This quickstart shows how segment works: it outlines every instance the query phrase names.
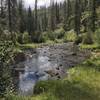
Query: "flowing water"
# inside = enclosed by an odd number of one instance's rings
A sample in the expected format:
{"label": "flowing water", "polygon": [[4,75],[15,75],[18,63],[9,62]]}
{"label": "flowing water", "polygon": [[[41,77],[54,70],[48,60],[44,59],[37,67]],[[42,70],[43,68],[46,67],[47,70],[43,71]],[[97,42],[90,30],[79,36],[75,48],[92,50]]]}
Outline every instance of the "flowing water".
{"label": "flowing water", "polygon": [[24,70],[24,72],[20,72],[19,70],[19,93],[22,95],[29,95],[33,94],[34,86],[35,85],[37,81],[42,80],[48,80],[50,77],[51,76],[44,71],[48,71],[52,70],[54,71],[57,67],[57,63],[52,62],[51,64],[50,59],[47,55],[51,54],[49,52],[49,46],[48,48],[36,49],[36,53],[32,54],[29,54],[29,57],[27,57],[27,60],[23,63],[25,67]]}
{"label": "flowing water", "polygon": [[45,46],[43,47],[30,50],[30,49],[25,51],[25,54],[27,59],[25,61],[21,62],[16,65],[15,70],[17,70],[18,74],[18,77],[13,79],[18,80],[17,82],[18,84],[18,93],[22,95],[32,95],[33,93],[34,87],[37,82],[41,80],[45,80],[56,79],[62,78],[66,75],[65,70],[78,64],[83,61],[86,57],[86,56],[85,52],[82,52],[78,50],[73,52],[73,44],[71,43],[65,43],[67,44],[62,44],[51,46]]}

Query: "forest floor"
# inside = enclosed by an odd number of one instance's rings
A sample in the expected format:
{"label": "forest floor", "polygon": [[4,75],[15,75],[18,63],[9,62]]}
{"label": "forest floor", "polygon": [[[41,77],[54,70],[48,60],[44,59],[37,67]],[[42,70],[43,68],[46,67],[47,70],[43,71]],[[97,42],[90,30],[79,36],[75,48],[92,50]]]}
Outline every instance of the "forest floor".
{"label": "forest floor", "polygon": [[[92,53],[90,58],[82,63],[68,70],[68,74],[64,79],[52,81],[44,81],[38,82],[35,88],[35,92],[34,96],[30,97],[16,96],[7,96],[6,100],[100,100],[100,49],[96,49],[95,47],[95,50],[92,50]],[[90,46],[85,46],[81,48],[93,48]]]}

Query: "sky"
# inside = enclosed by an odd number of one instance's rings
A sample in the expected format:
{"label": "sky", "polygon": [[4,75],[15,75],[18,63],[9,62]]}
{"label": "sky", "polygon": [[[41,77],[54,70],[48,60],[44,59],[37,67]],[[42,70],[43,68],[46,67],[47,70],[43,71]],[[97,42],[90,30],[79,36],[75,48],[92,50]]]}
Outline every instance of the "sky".
{"label": "sky", "polygon": [[[25,4],[26,7],[32,6],[30,7],[34,8],[34,4],[35,0],[24,0]],[[41,6],[46,4],[48,6],[50,4],[50,0],[38,0],[38,6]],[[58,2],[64,1],[62,0],[54,0]]]}

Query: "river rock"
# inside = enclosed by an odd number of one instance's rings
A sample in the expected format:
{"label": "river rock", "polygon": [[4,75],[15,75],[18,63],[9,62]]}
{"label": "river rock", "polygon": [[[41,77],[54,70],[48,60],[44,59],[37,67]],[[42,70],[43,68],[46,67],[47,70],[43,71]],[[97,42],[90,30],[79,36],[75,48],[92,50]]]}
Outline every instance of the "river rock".
{"label": "river rock", "polygon": [[22,52],[20,53],[15,54],[14,60],[17,65],[18,63],[26,61],[27,57],[26,57],[25,53]]}

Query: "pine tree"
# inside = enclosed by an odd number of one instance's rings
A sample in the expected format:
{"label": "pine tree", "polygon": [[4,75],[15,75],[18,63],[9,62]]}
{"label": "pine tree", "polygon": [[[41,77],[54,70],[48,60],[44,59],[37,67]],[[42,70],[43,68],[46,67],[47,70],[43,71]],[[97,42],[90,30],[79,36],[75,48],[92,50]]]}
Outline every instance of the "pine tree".
{"label": "pine tree", "polygon": [[18,12],[19,22],[19,31],[20,33],[24,33],[25,29],[24,14],[24,8],[23,1],[21,0],[19,2],[18,8]]}
{"label": "pine tree", "polygon": [[40,15],[41,17],[42,18],[38,18],[40,19],[41,29],[42,32],[47,31],[48,26],[48,22],[47,13],[46,5],[42,7],[41,6],[41,10],[42,10]]}
{"label": "pine tree", "polygon": [[81,0],[75,0],[75,30],[78,36],[80,33],[81,21]]}
{"label": "pine tree", "polygon": [[18,36],[18,42],[23,43],[23,33],[25,32],[26,28],[25,15],[25,8],[24,10],[23,0],[19,0],[18,9],[18,22],[19,20],[18,25],[18,29],[20,34]]}
{"label": "pine tree", "polygon": [[17,0],[12,0],[12,28],[13,32],[18,32],[18,24],[17,19],[18,15],[17,8]]}
{"label": "pine tree", "polygon": [[13,33],[12,32],[12,26],[11,19],[12,21],[11,14],[11,7],[12,5],[11,0],[8,0],[8,22],[9,32]]}
{"label": "pine tree", "polygon": [[27,30],[30,36],[31,36],[31,40],[33,41],[33,37],[34,27],[34,23],[33,25],[34,21],[33,23],[34,19],[32,15],[32,11],[30,6],[28,9],[27,24]]}
{"label": "pine tree", "polygon": [[92,0],[92,11],[91,9],[92,13],[92,16],[91,14],[92,20],[92,25],[91,29],[94,33],[96,29],[95,21],[96,23],[96,0]]}
{"label": "pine tree", "polygon": [[46,31],[47,29],[48,24],[47,19],[48,21],[47,17],[47,13],[46,6],[44,8],[44,20],[43,18],[44,22],[44,30],[42,31]]}
{"label": "pine tree", "polygon": [[64,6],[64,25],[63,27],[66,31],[67,29],[67,4],[66,0],[64,2],[63,8]]}
{"label": "pine tree", "polygon": [[49,21],[50,25],[48,26],[50,26],[50,30],[53,31],[55,30],[55,16],[54,5],[54,1],[52,0],[50,0],[50,20]]}
{"label": "pine tree", "polygon": [[59,12],[60,8],[59,10],[59,5],[56,1],[55,8],[56,12],[55,10],[56,14],[56,24],[59,24],[60,20],[60,16]]}
{"label": "pine tree", "polygon": [[38,12],[37,14],[38,10],[37,12],[37,6],[38,0],[35,0],[35,31],[39,30],[38,29],[38,14],[37,16]]}
{"label": "pine tree", "polygon": [[17,25],[16,20],[17,17],[16,16],[17,11],[16,13],[17,1],[18,0],[9,0],[7,1],[8,9],[8,29],[11,34],[11,39],[15,44],[16,40],[15,36],[16,28],[16,23]]}
{"label": "pine tree", "polygon": [[[3,35],[3,31],[6,29],[6,25],[8,25],[6,24],[6,5],[5,5],[5,1],[3,0],[0,1],[0,37],[1,37],[1,35]],[[0,39],[1,39],[1,38]]]}

